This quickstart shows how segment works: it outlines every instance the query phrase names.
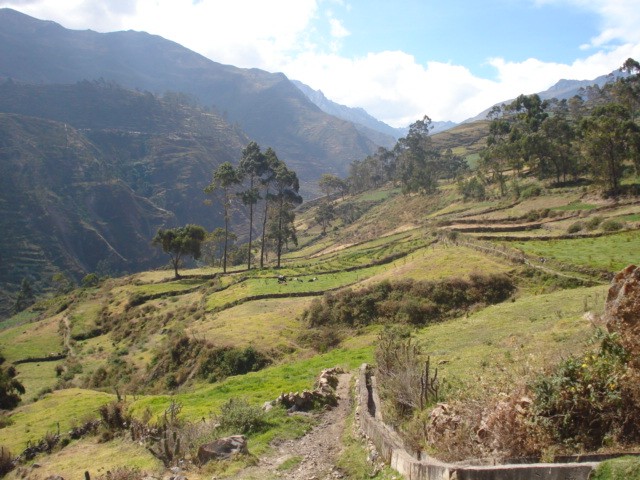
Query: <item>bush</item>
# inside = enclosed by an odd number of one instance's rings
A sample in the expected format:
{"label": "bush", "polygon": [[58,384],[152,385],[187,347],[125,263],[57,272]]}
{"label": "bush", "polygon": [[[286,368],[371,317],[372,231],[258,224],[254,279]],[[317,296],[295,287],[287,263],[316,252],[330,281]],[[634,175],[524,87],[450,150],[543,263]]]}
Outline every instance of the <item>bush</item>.
{"label": "bush", "polygon": [[21,399],[20,395],[25,394],[25,389],[21,382],[16,378],[17,372],[13,365],[5,366],[3,365],[5,358],[0,354],[0,410],[10,410],[16,407],[19,403]]}
{"label": "bush", "polygon": [[434,373],[430,369],[429,359],[424,353],[421,346],[415,343],[406,331],[396,328],[385,328],[379,335],[375,353],[376,367],[376,377],[384,407],[386,420],[393,424],[398,424],[412,416],[416,412],[422,411],[429,405],[439,400],[439,381],[437,377],[437,368]]}
{"label": "bush", "polygon": [[541,186],[536,184],[531,184],[533,185],[529,185],[521,190],[520,195],[521,198],[526,199],[534,197],[536,197],[542,194],[542,190]]}
{"label": "bush", "polygon": [[590,352],[581,357],[573,356],[566,359],[546,375],[539,377],[532,386],[534,394],[533,412],[537,423],[547,430],[558,442],[589,449],[597,449],[612,441],[628,435],[638,437],[635,427],[638,416],[638,405],[627,392],[625,384],[632,380],[628,377],[627,364],[629,355],[619,343],[616,334],[600,334],[601,342],[598,351]]}
{"label": "bush", "polygon": [[601,227],[603,231],[607,232],[611,232],[618,231],[624,228],[624,223],[616,220],[610,219],[603,222],[602,221]]}
{"label": "bush", "polygon": [[480,201],[486,199],[486,192],[484,184],[476,177],[471,178],[471,179],[464,181],[458,183],[458,189],[459,193],[463,195],[463,201],[472,200]]}
{"label": "bush", "polygon": [[298,341],[302,344],[310,347],[319,353],[325,353],[339,345],[342,339],[341,333],[334,327],[327,326],[329,327],[323,327],[311,329],[305,329],[298,337]]}
{"label": "bush", "polygon": [[598,228],[602,222],[603,218],[599,216],[595,216],[590,219],[585,223],[585,227],[588,231],[592,231]]}
{"label": "bush", "polygon": [[260,407],[251,405],[244,399],[232,398],[226,403],[222,405],[219,419],[220,427],[223,429],[235,434],[246,434],[261,430],[266,424],[264,413]]}
{"label": "bush", "polygon": [[573,223],[568,227],[567,232],[567,233],[572,234],[577,233],[581,231],[585,228],[585,226],[582,222],[578,221]]}
{"label": "bush", "polygon": [[111,433],[127,429],[131,422],[131,416],[126,411],[126,404],[121,401],[114,401],[104,405],[99,408],[99,413],[102,421],[102,425]]}
{"label": "bush", "polygon": [[472,274],[468,280],[454,278],[435,282],[417,281],[409,279],[392,282],[385,281],[373,286],[355,291],[347,289],[334,293],[327,293],[320,299],[314,299],[308,309],[303,312],[302,319],[313,327],[332,325],[363,326],[382,321],[390,321],[418,325],[422,325],[458,314],[475,304],[482,303],[492,304],[506,300],[515,291],[515,285],[508,276],[501,274]]}

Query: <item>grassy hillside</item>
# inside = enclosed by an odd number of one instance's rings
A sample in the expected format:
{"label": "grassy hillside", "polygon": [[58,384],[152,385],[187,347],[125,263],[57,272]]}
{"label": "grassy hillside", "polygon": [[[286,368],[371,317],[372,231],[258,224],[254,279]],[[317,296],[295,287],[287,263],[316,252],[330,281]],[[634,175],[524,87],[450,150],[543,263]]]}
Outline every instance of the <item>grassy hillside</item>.
{"label": "grassy hillside", "polygon": [[[313,219],[316,206],[298,214],[299,248],[286,253],[282,269],[240,270],[225,274],[211,267],[183,271],[184,279],[174,280],[171,270],[160,270],[104,281],[101,285],[39,302],[29,311],[0,322],[0,346],[8,361],[13,362],[27,391],[20,406],[8,415],[0,431],[4,445],[16,453],[59,428],[63,432],[97,414],[99,406],[112,401],[117,393],[127,398],[127,409],[136,417],[156,418],[174,401],[180,402],[184,420],[196,420],[216,415],[228,400],[241,397],[255,406],[276,398],[280,393],[310,388],[320,369],[338,365],[350,370],[373,359],[375,344],[384,322],[323,327],[308,325],[302,313],[329,292],[362,291],[386,281],[418,281],[467,280],[479,274],[504,274],[516,285],[516,292],[505,302],[494,305],[478,304],[445,320],[409,326],[438,366],[441,376],[447,380],[446,395],[479,398],[501,386],[526,380],[568,355],[581,352],[594,330],[593,319],[602,311],[609,276],[622,266],[636,261],[640,205],[631,200],[615,203],[586,196],[582,190],[546,191],[539,197],[526,199],[490,199],[480,204],[463,202],[454,188],[444,186],[436,196],[405,196],[390,188],[335,201],[358,209],[360,217],[349,225],[337,220],[324,237]],[[37,457],[43,472],[76,476],[89,467],[77,455],[92,455],[91,467],[96,473],[125,463],[152,472],[163,468],[149,452],[134,446],[125,434],[98,443],[91,436]],[[249,450],[257,456],[267,453],[271,442],[300,435],[310,426],[309,419],[287,416],[281,411],[271,414],[267,429],[249,434]],[[601,218],[595,228],[568,234],[566,225],[579,219],[584,222],[597,215]],[[530,231],[523,227],[544,208],[560,213]],[[621,231],[605,232],[600,225],[610,219],[624,219]],[[214,358],[230,370],[206,369],[205,358]],[[232,370],[232,358],[249,361],[248,370]],[[243,466],[236,464],[218,470],[223,475]],[[515,228],[507,233],[500,231],[504,224]],[[127,459],[119,460],[121,451],[127,451]]]}

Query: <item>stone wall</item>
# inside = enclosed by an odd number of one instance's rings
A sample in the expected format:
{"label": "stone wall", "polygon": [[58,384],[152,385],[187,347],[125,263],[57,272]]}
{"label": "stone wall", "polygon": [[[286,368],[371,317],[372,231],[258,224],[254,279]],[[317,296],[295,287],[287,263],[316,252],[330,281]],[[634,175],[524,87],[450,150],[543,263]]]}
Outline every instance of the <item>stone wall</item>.
{"label": "stone wall", "polygon": [[417,459],[405,450],[401,438],[383,422],[380,413],[379,402],[375,389],[375,383],[368,374],[367,364],[363,364],[360,368],[357,384],[358,411],[361,430],[373,443],[382,459],[409,480],[575,480],[586,480],[598,462],[538,464],[522,464],[487,466],[468,466],[441,462],[433,458]]}

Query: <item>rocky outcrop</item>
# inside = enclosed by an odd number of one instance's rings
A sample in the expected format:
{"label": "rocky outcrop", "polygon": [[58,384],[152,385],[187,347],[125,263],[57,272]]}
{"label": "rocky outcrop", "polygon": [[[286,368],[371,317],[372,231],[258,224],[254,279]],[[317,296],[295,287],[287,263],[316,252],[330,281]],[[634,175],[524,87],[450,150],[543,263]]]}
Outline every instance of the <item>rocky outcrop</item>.
{"label": "rocky outcrop", "polygon": [[227,459],[236,455],[248,454],[247,441],[246,437],[243,435],[233,435],[233,436],[222,438],[206,444],[204,444],[199,447],[197,455],[199,463],[202,465],[212,460],[222,460]]}
{"label": "rocky outcrop", "polygon": [[606,302],[604,317],[608,331],[618,333],[623,346],[631,355],[631,364],[637,371],[640,367],[640,357],[636,354],[640,352],[640,268],[634,265],[629,265],[613,278]]}
{"label": "rocky outcrop", "polygon": [[336,406],[338,401],[335,391],[338,384],[338,375],[345,372],[339,367],[335,367],[322,370],[315,385],[315,389],[311,391],[307,390],[300,392],[296,392],[282,393],[275,401],[265,403],[263,409],[267,410],[275,405],[284,405],[290,412],[301,411],[307,411],[319,406]]}

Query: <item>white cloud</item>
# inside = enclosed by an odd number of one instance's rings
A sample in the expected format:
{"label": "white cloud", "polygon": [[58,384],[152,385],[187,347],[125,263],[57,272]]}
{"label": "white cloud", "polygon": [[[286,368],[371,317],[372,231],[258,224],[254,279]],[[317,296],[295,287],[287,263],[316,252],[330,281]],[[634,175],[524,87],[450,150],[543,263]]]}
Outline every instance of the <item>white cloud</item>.
{"label": "white cloud", "polygon": [[330,18],[329,21],[331,29],[331,36],[335,38],[343,38],[349,36],[350,32],[345,28],[340,20],[334,18]]}
{"label": "white cloud", "polygon": [[342,40],[351,34],[337,12],[350,10],[349,4],[343,0],[207,0],[113,0],[0,0],[0,6],[13,7],[38,18],[54,20],[69,28],[109,31],[127,29],[141,30],[173,40],[218,62],[282,72],[324,92],[330,99],[353,107],[358,106],[393,126],[405,126],[426,114],[435,120],[462,120],[475,115],[495,103],[507,100],[521,94],[544,90],[561,78],[590,79],[619,67],[629,57],[640,58],[640,0],[529,0],[541,4],[561,4],[594,12],[601,18],[601,33],[580,47],[586,56],[569,64],[547,63],[533,58],[518,63],[498,57],[486,60],[496,73],[494,79],[476,77],[464,66],[438,62],[418,63],[411,54],[400,51],[378,51],[356,58],[348,58],[340,54]]}

